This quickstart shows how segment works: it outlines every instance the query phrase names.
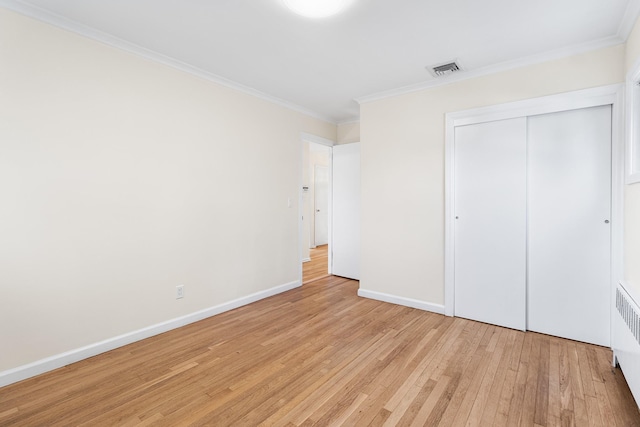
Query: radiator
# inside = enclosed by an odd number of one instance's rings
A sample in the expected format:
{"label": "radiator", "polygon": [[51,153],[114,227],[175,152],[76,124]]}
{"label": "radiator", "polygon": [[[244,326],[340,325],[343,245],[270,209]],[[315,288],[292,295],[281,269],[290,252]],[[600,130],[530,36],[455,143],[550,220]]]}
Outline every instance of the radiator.
{"label": "radiator", "polygon": [[637,301],[635,301],[622,283],[616,288],[616,312],[613,317],[613,341],[614,361],[618,363],[624,374],[626,380],[637,403],[640,405],[640,308]]}

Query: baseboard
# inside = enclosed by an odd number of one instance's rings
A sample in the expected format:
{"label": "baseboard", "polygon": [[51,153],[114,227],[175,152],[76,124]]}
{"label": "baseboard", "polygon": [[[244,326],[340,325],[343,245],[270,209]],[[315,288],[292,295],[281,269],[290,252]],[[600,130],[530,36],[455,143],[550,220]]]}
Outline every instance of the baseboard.
{"label": "baseboard", "polygon": [[303,263],[310,262],[311,260],[312,259],[308,257],[303,259],[302,260]]}
{"label": "baseboard", "polygon": [[384,293],[361,289],[358,289],[358,296],[371,299],[414,308],[439,314],[444,314],[444,305],[430,303],[414,299],[396,296]]}
{"label": "baseboard", "polygon": [[215,306],[131,332],[89,345],[8,370],[0,372],[0,387],[30,378],[41,374],[111,350],[166,332],[257,301],[301,286],[301,282],[299,280],[258,292]]}

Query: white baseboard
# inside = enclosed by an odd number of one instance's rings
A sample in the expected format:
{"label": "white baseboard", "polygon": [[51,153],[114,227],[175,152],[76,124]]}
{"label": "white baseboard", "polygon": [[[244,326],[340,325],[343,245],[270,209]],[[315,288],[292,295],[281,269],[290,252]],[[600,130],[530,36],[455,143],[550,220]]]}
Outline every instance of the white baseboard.
{"label": "white baseboard", "polygon": [[70,364],[152,336],[160,334],[248,304],[301,286],[301,282],[299,280],[258,292],[215,306],[147,327],[76,349],[8,370],[0,372],[0,387],[15,383]]}
{"label": "white baseboard", "polygon": [[310,262],[311,260],[311,258],[307,257],[308,258],[304,258],[302,261],[303,263]]}
{"label": "white baseboard", "polygon": [[445,314],[444,305],[428,303],[428,302],[402,297],[392,295],[363,289],[358,289],[358,296],[371,299],[414,308],[439,314]]}

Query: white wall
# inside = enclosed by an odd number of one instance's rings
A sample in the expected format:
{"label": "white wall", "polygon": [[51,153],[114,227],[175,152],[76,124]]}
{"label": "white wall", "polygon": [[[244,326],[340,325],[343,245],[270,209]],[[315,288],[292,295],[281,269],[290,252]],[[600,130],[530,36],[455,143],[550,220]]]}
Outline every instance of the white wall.
{"label": "white wall", "polygon": [[340,124],[337,127],[337,144],[344,144],[356,142],[360,142],[360,122],[352,122],[348,123]]}
{"label": "white wall", "polygon": [[[336,140],[336,126],[121,51],[34,20],[0,9],[0,138],[0,347],[0,372],[264,290],[299,280],[298,209],[301,131]],[[186,298],[175,300],[175,285],[186,286]]]}
{"label": "white wall", "polygon": [[362,218],[362,260],[361,289],[436,304],[444,304],[444,129],[446,113],[616,83],[624,82],[624,44],[613,47],[420,91],[361,104]]}
{"label": "white wall", "polygon": [[[625,186],[625,243],[624,247],[625,253],[625,282],[635,290],[635,295],[640,295],[640,183]],[[628,72],[640,58],[640,19],[635,26],[627,41],[626,56],[626,63],[625,72]]]}

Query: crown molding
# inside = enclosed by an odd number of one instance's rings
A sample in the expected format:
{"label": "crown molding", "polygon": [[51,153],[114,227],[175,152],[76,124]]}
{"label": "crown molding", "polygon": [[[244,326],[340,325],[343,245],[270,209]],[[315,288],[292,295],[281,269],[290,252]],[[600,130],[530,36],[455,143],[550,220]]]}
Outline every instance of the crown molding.
{"label": "crown molding", "polygon": [[19,0],[0,0],[0,7],[40,21],[121,50],[190,74],[225,87],[256,97],[274,104],[329,123],[337,126],[337,122],[329,117],[303,107],[252,88],[193,66],[171,57],[162,54],[69,19],[42,8],[25,3]]}
{"label": "crown molding", "polygon": [[351,124],[358,124],[360,123],[360,119],[359,117],[355,117],[351,119],[345,119],[347,120],[337,122],[337,124],[338,126]]}
{"label": "crown molding", "polygon": [[626,42],[637,21],[640,14],[640,0],[630,0],[625,11],[623,18],[620,24],[617,32],[617,36],[621,39]]}
{"label": "crown molding", "polygon": [[479,68],[474,70],[464,71],[452,74],[448,76],[390,90],[384,91],[361,97],[355,99],[355,101],[361,104],[396,96],[447,85],[458,82],[489,75],[514,69],[559,59],[595,50],[606,48],[624,43],[624,40],[616,36],[612,36],[595,41],[554,50],[546,53],[534,55],[519,59]]}

